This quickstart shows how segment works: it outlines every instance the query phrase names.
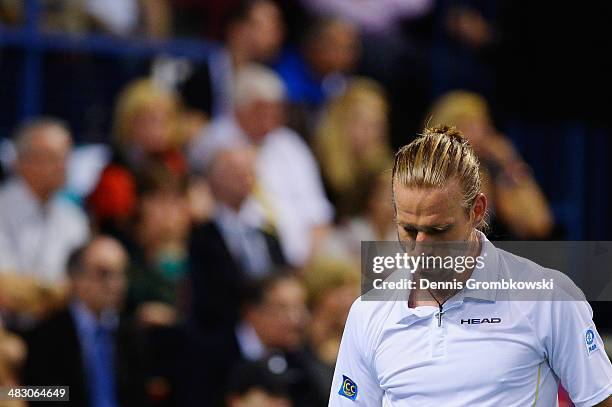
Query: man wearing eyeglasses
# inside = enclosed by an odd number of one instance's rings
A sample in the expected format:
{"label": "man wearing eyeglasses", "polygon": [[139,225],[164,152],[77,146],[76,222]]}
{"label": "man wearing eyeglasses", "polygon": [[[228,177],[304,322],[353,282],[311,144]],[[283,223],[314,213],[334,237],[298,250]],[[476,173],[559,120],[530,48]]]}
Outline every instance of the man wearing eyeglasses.
{"label": "man wearing eyeglasses", "polygon": [[[29,350],[25,368],[25,385],[45,385],[70,386],[70,400],[73,405],[96,407],[113,407],[142,405],[144,394],[144,384],[140,370],[141,362],[139,349],[134,332],[119,316],[126,292],[126,277],[125,272],[128,262],[127,253],[118,241],[109,237],[99,236],[72,254],[69,259],[68,266],[71,293],[68,307],[37,326],[29,338]],[[52,402],[44,404],[51,406]]]}

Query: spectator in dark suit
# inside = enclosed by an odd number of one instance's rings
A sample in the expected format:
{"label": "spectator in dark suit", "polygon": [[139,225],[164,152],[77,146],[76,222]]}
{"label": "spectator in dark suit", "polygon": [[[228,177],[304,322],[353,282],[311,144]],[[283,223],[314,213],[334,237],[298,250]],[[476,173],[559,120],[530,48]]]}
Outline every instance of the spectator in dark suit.
{"label": "spectator in dark suit", "polygon": [[299,279],[292,274],[280,272],[262,279],[249,286],[242,310],[242,317],[233,329],[203,336],[197,347],[197,359],[193,356],[193,361],[199,366],[199,370],[192,374],[193,386],[201,392],[203,385],[209,386],[210,399],[220,402],[225,394],[230,394],[232,389],[232,372],[244,363],[265,361],[273,372],[284,375],[289,381],[288,392],[294,406],[298,407],[302,406],[315,407],[326,404],[326,395],[322,395],[315,378],[317,371],[312,358],[305,350],[303,343],[308,314],[305,303],[306,299],[306,291]]}
{"label": "spectator in dark suit", "polygon": [[255,152],[251,147],[238,146],[231,150],[222,150],[217,153],[207,172],[209,184],[216,201],[212,219],[193,228],[189,242],[190,275],[192,282],[193,315],[200,329],[210,331],[220,327],[228,328],[233,326],[238,319],[240,303],[247,285],[251,281],[265,276],[275,268],[285,263],[278,243],[273,236],[250,225],[241,210],[254,188],[255,176],[254,170]]}
{"label": "spectator in dark suit", "polygon": [[[55,385],[70,386],[70,401],[73,406],[108,407],[130,406],[135,407],[144,405],[144,381],[141,371],[140,347],[136,342],[138,337],[119,315],[126,289],[125,270],[128,258],[124,248],[115,240],[108,237],[97,237],[84,247],[75,251],[69,260],[68,271],[70,277],[71,301],[67,308],[39,325],[28,336],[29,349],[24,374],[24,385]],[[53,406],[48,401],[45,406]]]}

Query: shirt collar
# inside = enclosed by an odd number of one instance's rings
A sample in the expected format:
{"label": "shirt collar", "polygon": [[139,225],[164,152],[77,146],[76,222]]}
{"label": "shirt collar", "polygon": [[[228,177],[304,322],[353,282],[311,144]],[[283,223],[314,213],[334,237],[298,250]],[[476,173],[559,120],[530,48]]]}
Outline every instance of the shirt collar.
{"label": "shirt collar", "polygon": [[225,204],[221,202],[216,202],[214,209],[214,213],[213,217],[217,222],[226,223],[237,224],[241,223],[240,213],[234,210]]}
{"label": "shirt collar", "polygon": [[[498,249],[493,245],[481,231],[477,231],[480,240],[482,245],[480,254],[483,258],[484,267],[480,268],[475,267],[470,278],[476,281],[498,281],[500,269]],[[462,303],[467,300],[490,302],[495,302],[497,292],[496,288],[482,289],[469,288],[465,287],[452,297],[448,299],[445,305],[449,306]],[[410,324],[418,319],[431,315],[438,308],[426,306],[414,308],[408,307],[409,290],[405,290],[406,295],[405,298],[396,298],[400,310],[398,323],[406,324]],[[409,272],[407,278],[411,279],[412,275]]]}
{"label": "shirt collar", "polygon": [[34,194],[30,188],[25,181],[21,178],[17,176],[12,183],[12,187],[14,195],[20,202],[20,213],[25,214],[39,214],[43,213],[43,206],[39,200]]}
{"label": "shirt collar", "polygon": [[95,315],[81,300],[73,300],[70,305],[70,310],[75,320],[79,333],[88,333],[95,332],[99,325],[100,326],[109,330],[115,330],[119,323],[119,318],[116,312],[112,310],[106,310],[102,312],[99,319]]}
{"label": "shirt collar", "polygon": [[245,232],[248,227],[241,217],[241,213],[235,211],[223,203],[217,203],[215,207],[213,217],[214,221],[218,227],[223,238],[232,253],[236,254],[240,252],[240,237]]}
{"label": "shirt collar", "polygon": [[266,352],[265,346],[261,341],[252,325],[242,320],[235,328],[235,332],[241,354],[247,359],[253,361],[258,360],[264,357]]}
{"label": "shirt collar", "polygon": [[[498,249],[488,240],[484,233],[477,231],[482,245],[480,255],[483,259],[483,267],[481,268],[475,267],[470,278],[475,281],[486,282],[499,281],[500,268]],[[484,289],[466,288],[460,292],[466,298],[491,302],[495,302],[497,294],[497,289],[493,288]]]}
{"label": "shirt collar", "polygon": [[16,176],[10,184],[14,194],[19,201],[19,213],[28,216],[46,216],[52,209],[58,198],[58,194],[54,194],[44,203],[36,196],[28,184],[22,177]]}

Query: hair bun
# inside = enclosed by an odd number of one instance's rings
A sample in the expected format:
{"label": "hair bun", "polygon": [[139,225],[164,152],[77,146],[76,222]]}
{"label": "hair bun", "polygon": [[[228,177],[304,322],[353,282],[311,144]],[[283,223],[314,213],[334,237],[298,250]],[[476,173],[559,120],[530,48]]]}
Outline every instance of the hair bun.
{"label": "hair bun", "polygon": [[424,132],[427,135],[431,135],[435,134],[445,136],[453,141],[457,141],[463,143],[467,141],[466,137],[463,134],[460,130],[453,126],[445,125],[439,125],[427,128],[426,128]]}

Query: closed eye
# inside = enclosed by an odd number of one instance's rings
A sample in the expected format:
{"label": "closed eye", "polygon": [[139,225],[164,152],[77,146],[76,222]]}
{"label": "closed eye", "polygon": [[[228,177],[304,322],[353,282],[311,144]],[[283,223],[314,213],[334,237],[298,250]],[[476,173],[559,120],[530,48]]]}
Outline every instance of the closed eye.
{"label": "closed eye", "polygon": [[431,227],[417,228],[413,226],[407,226],[406,224],[403,228],[405,232],[412,236],[416,236],[420,230],[421,231],[429,235],[438,235],[443,234],[447,232],[451,229],[453,225],[448,225]]}
{"label": "closed eye", "polygon": [[407,227],[405,226],[404,228],[405,232],[410,234],[414,234],[418,233],[418,230],[415,228],[411,227]]}
{"label": "closed eye", "polygon": [[444,226],[442,227],[435,227],[430,229],[427,233],[431,235],[443,234],[449,230],[450,230],[450,226]]}

